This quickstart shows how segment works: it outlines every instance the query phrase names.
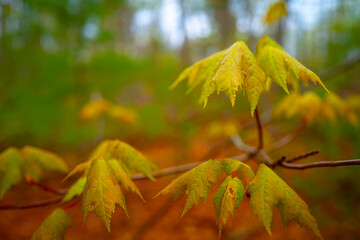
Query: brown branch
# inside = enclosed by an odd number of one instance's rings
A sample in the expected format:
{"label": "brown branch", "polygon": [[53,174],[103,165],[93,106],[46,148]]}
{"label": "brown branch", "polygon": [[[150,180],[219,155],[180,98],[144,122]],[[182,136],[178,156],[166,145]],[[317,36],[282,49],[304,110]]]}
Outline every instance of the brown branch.
{"label": "brown branch", "polygon": [[34,208],[46,206],[51,205],[56,203],[60,203],[62,199],[62,197],[57,197],[59,198],[55,198],[47,200],[40,202],[30,204],[20,205],[6,205],[0,206],[0,211],[3,210],[20,210]]}
{"label": "brown branch", "polygon": [[292,169],[301,170],[312,168],[329,167],[349,166],[352,165],[360,165],[360,159],[354,159],[353,160],[349,160],[329,161],[324,161],[316,162],[305,164],[295,164],[284,161],[279,162],[279,166],[286,168]]}
{"label": "brown branch", "polygon": [[256,107],[255,112],[255,117],[257,126],[258,134],[258,141],[259,141],[257,149],[259,150],[263,148],[263,134],[261,121],[258,113],[258,109]]}
{"label": "brown branch", "polygon": [[26,180],[29,184],[37,186],[38,188],[44,191],[52,193],[59,195],[65,195],[67,193],[68,189],[56,189],[52,187],[48,186],[47,185],[35,182],[34,179],[29,178],[31,179],[26,179]]}
{"label": "brown branch", "polygon": [[290,163],[300,160],[310,157],[319,153],[321,152],[318,150],[313,150],[315,151],[308,152],[303,154],[290,159],[286,159],[286,162],[289,163]]}

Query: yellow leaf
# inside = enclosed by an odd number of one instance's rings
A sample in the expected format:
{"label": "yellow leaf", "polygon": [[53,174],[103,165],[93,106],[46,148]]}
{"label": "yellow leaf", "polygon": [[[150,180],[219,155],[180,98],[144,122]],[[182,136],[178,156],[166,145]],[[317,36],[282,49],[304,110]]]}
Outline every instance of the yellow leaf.
{"label": "yellow leaf", "polygon": [[85,177],[81,177],[70,187],[67,193],[62,200],[62,202],[65,202],[70,200],[77,196],[81,195],[84,189],[85,183],[86,183],[86,179]]}
{"label": "yellow leaf", "polygon": [[156,197],[161,194],[167,194],[171,193],[174,194],[174,198],[177,198],[186,192],[187,198],[184,209],[182,215],[184,215],[193,205],[197,206],[201,198],[202,199],[207,200],[210,190],[215,182],[215,185],[218,177],[222,172],[221,163],[218,161],[210,160],[201,164],[187,172],[183,174],[174,180],[166,187],[155,196]]}
{"label": "yellow leaf", "polygon": [[273,209],[276,206],[279,210],[284,224],[287,225],[289,221],[294,221],[303,227],[314,232],[319,238],[322,238],[315,219],[310,213],[307,204],[298,196],[296,192],[292,189],[279,177],[269,168],[265,165],[261,164],[254,179],[249,183],[248,190],[251,195],[250,203],[253,208],[255,213],[263,223],[267,231],[271,236],[270,226],[272,221]]}
{"label": "yellow leaf", "polygon": [[114,104],[112,105],[111,105],[107,111],[107,113],[112,119],[129,124],[132,124],[136,122],[138,117],[137,113],[133,110],[119,105]]}
{"label": "yellow leaf", "polygon": [[178,78],[176,80],[170,87],[170,89],[171,89],[175,88],[178,84],[186,80],[187,80],[187,84],[189,88],[188,93],[190,92],[196,87],[206,81],[210,73],[212,72],[221,56],[223,55],[223,51],[214,54],[196,63],[182,71]]}
{"label": "yellow leaf", "polygon": [[47,217],[41,225],[32,236],[31,240],[63,240],[65,236],[68,227],[73,226],[73,223],[69,216],[62,210],[61,209],[57,209],[53,211],[51,215]]}
{"label": "yellow leaf", "polygon": [[301,82],[307,87],[309,80],[315,84],[319,84],[327,91],[328,91],[325,86],[317,75],[308,69],[299,62],[294,58],[287,54],[281,46],[277,44],[277,43],[266,35],[261,38],[257,45],[256,52],[256,57],[260,66],[263,70],[268,78],[269,78],[277,84],[284,89],[285,92],[289,93],[287,86],[288,83],[296,90],[294,91],[299,91],[299,82]]}
{"label": "yellow leaf", "polygon": [[236,177],[232,178],[231,176],[228,176],[223,183],[222,183],[213,197],[213,202],[216,214],[217,223],[219,227],[219,239],[221,234],[222,226],[225,225],[228,218],[230,214],[233,216],[235,208],[236,210],[243,199],[245,194],[245,190],[243,185],[241,181]]}
{"label": "yellow leaf", "polygon": [[89,167],[90,169],[91,164],[91,160],[87,161],[77,165],[74,169],[69,172],[67,176],[62,180],[65,181],[74,175],[78,173],[84,172],[83,176],[84,175],[86,178]]}
{"label": "yellow leaf", "polygon": [[266,82],[264,73],[258,65],[255,58],[244,42],[238,41],[225,51],[209,78],[204,84],[201,99],[205,107],[207,103],[208,97],[215,92],[219,93],[223,91],[229,98],[234,107],[236,94],[239,89],[245,91],[250,103],[252,115],[258,103],[260,97],[264,90]]}
{"label": "yellow leaf", "polygon": [[234,159],[229,158],[221,160],[223,168],[227,175],[231,175],[232,173],[236,173],[236,172],[240,174],[240,179],[241,179],[243,175],[247,184],[248,183],[252,180],[255,175],[250,166],[240,161]]}
{"label": "yellow leaf", "polygon": [[80,114],[81,118],[84,120],[96,119],[100,117],[103,114],[107,112],[110,107],[111,103],[105,100],[95,100],[97,101],[92,101],[88,103],[81,109]]}
{"label": "yellow leaf", "polygon": [[141,153],[131,146],[124,142],[117,140],[106,140],[101,142],[92,155],[89,159],[93,159],[101,157],[107,160],[114,159],[118,160],[118,161],[127,168],[124,170],[128,170],[133,173],[142,173],[150,179],[155,180],[151,175],[152,171],[156,170],[156,166],[150,161]]}
{"label": "yellow leaf", "polygon": [[130,190],[134,193],[136,193],[145,203],[145,201],[140,191],[135,184],[131,179],[123,168],[119,163],[119,161],[113,159],[109,161],[109,163],[113,170],[118,181],[127,191]]}
{"label": "yellow leaf", "polygon": [[282,17],[286,16],[287,14],[285,3],[281,1],[280,1],[271,5],[263,18],[263,22],[269,24],[269,23],[273,23],[277,21]]}
{"label": "yellow leaf", "polygon": [[115,211],[115,204],[119,204],[123,208],[127,214],[125,199],[114,172],[107,161],[104,159],[100,158],[92,161],[91,167],[90,167],[85,186],[84,191],[82,204],[83,206],[84,222],[86,217],[89,212],[94,211],[99,218],[103,221],[108,231],[110,232],[110,221],[112,213]]}

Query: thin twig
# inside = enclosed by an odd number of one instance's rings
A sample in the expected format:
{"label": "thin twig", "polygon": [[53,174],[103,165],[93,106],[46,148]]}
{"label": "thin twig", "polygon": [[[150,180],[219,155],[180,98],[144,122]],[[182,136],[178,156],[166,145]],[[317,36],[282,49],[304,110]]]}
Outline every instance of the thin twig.
{"label": "thin twig", "polygon": [[37,186],[40,189],[47,192],[53,193],[59,195],[65,195],[67,193],[68,189],[56,189],[52,187],[48,186],[47,185],[35,182],[32,178],[26,180],[29,184]]}
{"label": "thin twig", "polygon": [[349,166],[350,165],[360,165],[360,159],[354,159],[353,160],[349,160],[329,161],[324,161],[316,162],[305,164],[297,164],[289,163],[285,161],[279,162],[279,164],[280,166],[285,168],[301,170],[306,169],[312,168],[329,167]]}
{"label": "thin twig", "polygon": [[286,162],[289,163],[290,163],[300,160],[310,157],[319,153],[321,152],[318,150],[313,150],[315,151],[308,152],[298,156],[294,157],[290,159],[286,159]]}
{"label": "thin twig", "polygon": [[0,211],[3,210],[20,210],[34,208],[46,206],[61,202],[62,198],[63,197],[57,197],[59,198],[55,198],[47,200],[40,202],[30,204],[20,205],[6,205],[0,206]]}
{"label": "thin twig", "polygon": [[258,147],[257,149],[259,150],[263,148],[263,134],[261,121],[258,113],[258,109],[256,107],[255,112],[255,117],[257,126],[258,134],[258,138],[259,144],[258,142]]}
{"label": "thin twig", "polygon": [[306,126],[306,122],[303,118],[299,123],[295,130],[290,134],[282,138],[269,146],[267,152],[270,153],[271,153],[288,144],[300,135],[300,134],[305,127]]}

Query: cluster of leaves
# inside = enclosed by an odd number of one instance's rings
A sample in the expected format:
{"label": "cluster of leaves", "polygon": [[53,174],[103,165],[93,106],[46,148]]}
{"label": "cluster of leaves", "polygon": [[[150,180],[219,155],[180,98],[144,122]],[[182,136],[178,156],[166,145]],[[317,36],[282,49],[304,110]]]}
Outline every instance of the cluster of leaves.
{"label": "cluster of leaves", "polygon": [[261,163],[256,175],[248,165],[237,160],[231,159],[225,159],[220,161],[210,160],[203,163],[175,179],[166,187],[155,196],[172,193],[175,199],[186,193],[187,197],[183,215],[195,205],[196,207],[202,198],[206,202],[213,184],[217,184],[217,179],[225,173],[226,177],[214,195],[213,200],[220,236],[223,225],[226,224],[229,214],[233,215],[247,192],[250,194],[250,203],[254,210],[254,212],[262,222],[269,234],[271,234],[270,227],[272,221],[273,209],[276,206],[280,211],[282,219],[285,225],[290,221],[295,221],[301,226],[314,232],[320,239],[321,236],[314,218],[310,213],[307,204],[288,185],[269,168],[265,165]]}
{"label": "cluster of leaves", "polygon": [[344,119],[355,125],[358,123],[357,114],[356,116],[355,109],[348,102],[342,99],[337,95],[333,93],[332,94],[328,94],[323,98],[321,98],[316,94],[312,92],[307,92],[302,95],[295,93],[290,94],[282,99],[273,110],[274,116],[281,117],[288,119],[298,116],[302,116],[307,122],[311,123],[315,121],[320,121],[327,120],[331,122],[331,123],[335,123],[338,118]]}
{"label": "cluster of leaves", "polygon": [[68,168],[65,162],[58,156],[53,153],[31,146],[26,146],[21,149],[10,147],[2,152],[0,155],[0,199],[2,199],[5,193],[9,190],[11,186],[19,182],[24,178],[33,180],[38,181],[41,177],[43,173],[43,170],[54,171],[64,173],[68,173]]}
{"label": "cluster of leaves", "polygon": [[142,173],[150,179],[155,180],[150,173],[157,168],[153,163],[148,160],[145,156],[129,145],[119,140],[106,140],[101,142],[91,155],[88,161],[80,164],[73,169],[68,175],[65,180],[77,173],[82,173],[81,177],[71,186],[68,192],[63,199],[63,202],[68,201],[75,197],[83,193],[82,206],[84,215],[84,219],[89,212],[94,211],[97,215],[104,223],[110,232],[110,220],[115,208],[115,204],[119,204],[124,209],[127,215],[125,199],[122,189],[129,190],[137,194],[143,200],[144,200],[139,190],[135,184],[131,179],[131,175],[137,173]]}
{"label": "cluster of leaves", "polygon": [[315,84],[319,84],[326,89],[324,85],[317,75],[308,69],[288,54],[286,53],[284,49],[273,40],[265,35],[257,44],[255,57],[244,42],[238,41],[228,48],[198,62],[184,70],[170,87],[171,89],[175,87],[180,83],[186,80],[189,88],[188,92],[190,92],[196,87],[202,84],[202,91],[200,101],[206,106],[209,96],[216,92],[218,93],[223,92],[228,96],[232,104],[235,104],[236,93],[239,89],[244,91],[247,96],[250,103],[251,114],[253,114],[258,104],[260,96],[266,91],[270,89],[271,82],[274,82],[284,89],[285,92],[289,93],[287,85],[291,85],[295,91],[299,91],[299,86],[300,82],[307,86],[310,80]]}
{"label": "cluster of leaves", "polygon": [[110,101],[104,100],[94,100],[96,101],[91,101],[84,105],[82,109],[81,110],[80,115],[83,120],[96,120],[100,118],[100,117],[104,117],[107,116],[116,121],[122,122],[130,124],[136,122],[138,117],[136,112],[132,109],[126,108],[120,105],[111,103]]}

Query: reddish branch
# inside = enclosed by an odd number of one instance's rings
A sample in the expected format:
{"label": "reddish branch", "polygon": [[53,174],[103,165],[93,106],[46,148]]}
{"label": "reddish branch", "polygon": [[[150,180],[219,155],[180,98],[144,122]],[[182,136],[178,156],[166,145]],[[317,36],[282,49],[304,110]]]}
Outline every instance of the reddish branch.
{"label": "reddish branch", "polygon": [[59,198],[55,198],[47,200],[40,202],[30,204],[20,205],[10,205],[12,204],[0,206],[0,210],[20,210],[34,208],[46,206],[51,205],[56,203],[60,203],[62,199],[62,197],[57,197]]}
{"label": "reddish branch", "polygon": [[29,184],[37,186],[40,189],[47,192],[53,193],[59,195],[65,195],[67,193],[68,189],[56,189],[46,185],[39,183],[35,182],[34,179],[33,179],[29,178],[31,179],[26,179],[26,180]]}

